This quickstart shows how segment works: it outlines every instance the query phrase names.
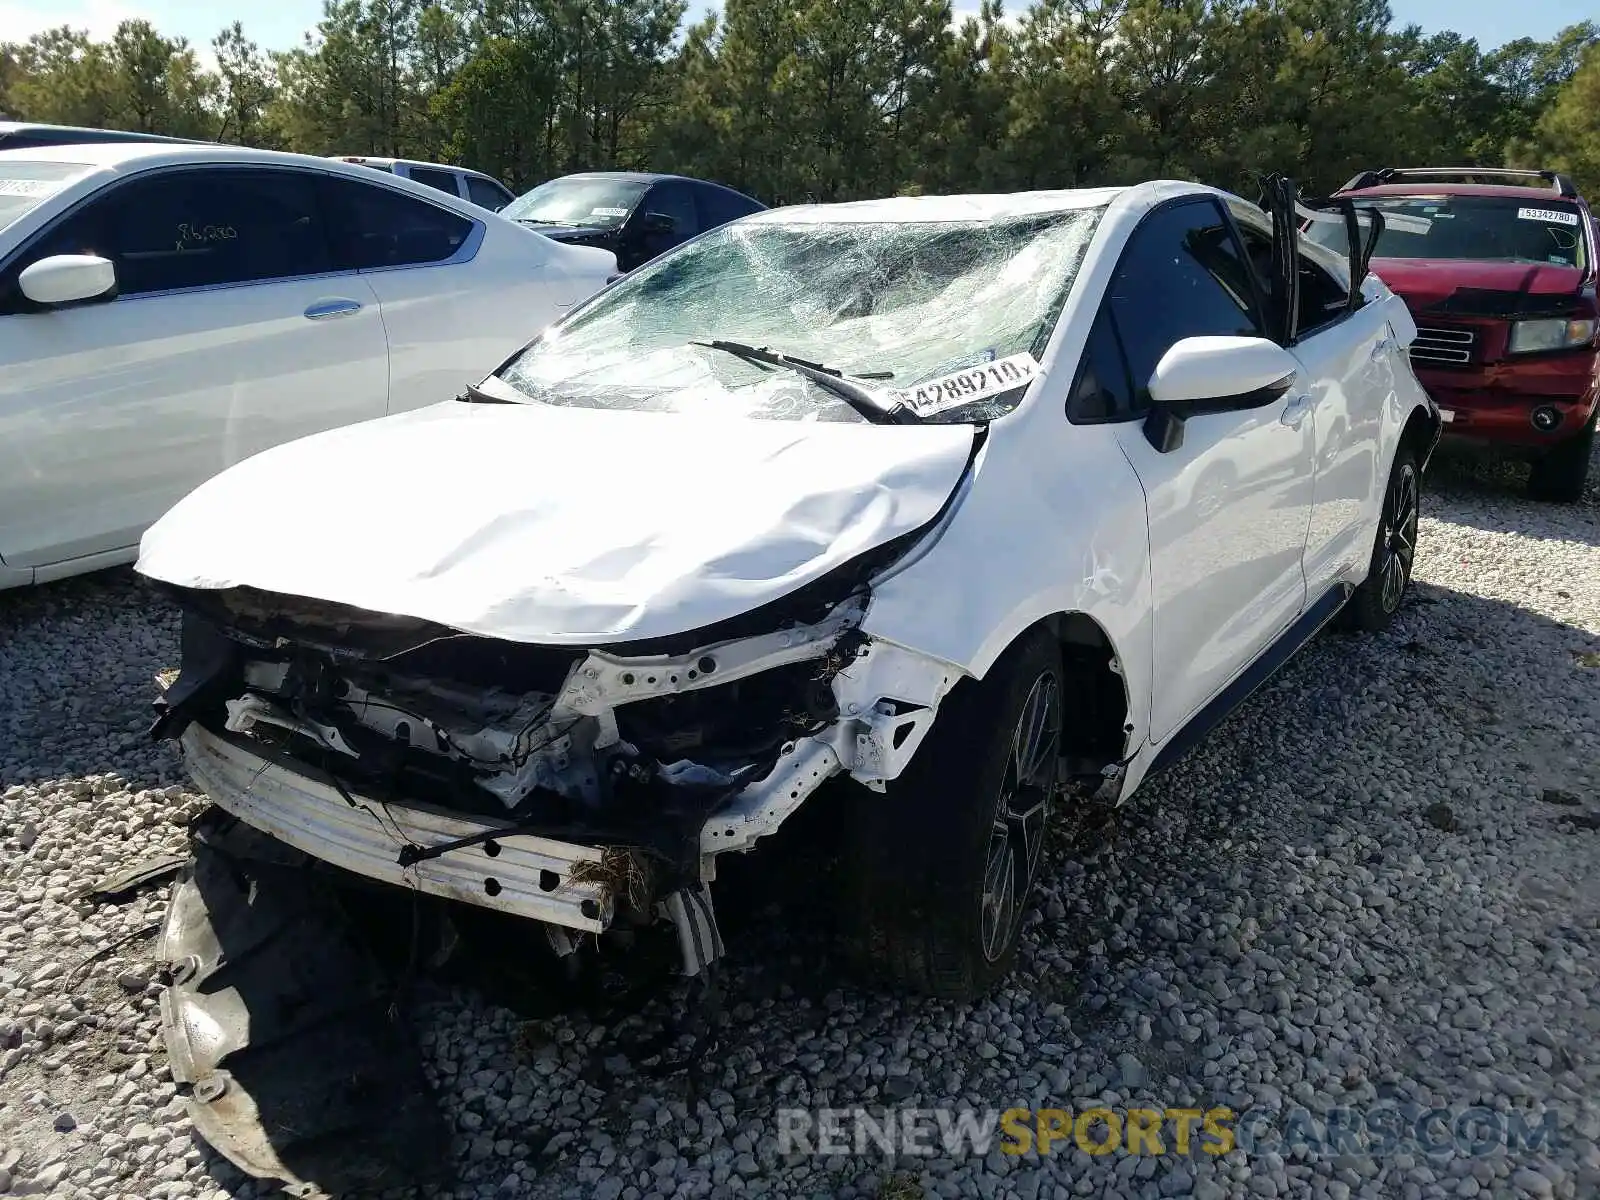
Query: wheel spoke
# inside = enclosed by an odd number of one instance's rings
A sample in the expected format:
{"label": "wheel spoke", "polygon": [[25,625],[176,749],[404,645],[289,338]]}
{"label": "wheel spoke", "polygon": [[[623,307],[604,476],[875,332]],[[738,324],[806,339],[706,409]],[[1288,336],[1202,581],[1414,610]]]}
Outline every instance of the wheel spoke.
{"label": "wheel spoke", "polygon": [[1011,738],[1011,753],[1004,772],[995,809],[987,853],[980,910],[980,942],[985,957],[994,962],[1011,946],[1041,857],[1049,803],[1058,776],[1061,721],[1058,677],[1047,670],[1035,679],[1021,707]]}

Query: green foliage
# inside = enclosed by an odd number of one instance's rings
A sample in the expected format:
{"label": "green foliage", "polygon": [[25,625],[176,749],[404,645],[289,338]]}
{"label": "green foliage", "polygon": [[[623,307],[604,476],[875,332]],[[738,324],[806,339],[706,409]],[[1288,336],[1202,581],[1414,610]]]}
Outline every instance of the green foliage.
{"label": "green foliage", "polygon": [[568,170],[642,166],[719,179],[774,204],[911,193],[1089,186],[1155,177],[1197,179],[1249,193],[1260,171],[1286,170],[1316,190],[1335,186],[1361,167],[1406,164],[1548,165],[1568,170],[1600,193],[1600,26],[1582,21],[1545,43],[1523,38],[1489,52],[1456,33],[1394,28],[1387,0],[1037,0],[1014,16],[993,0],[955,27],[950,0],[725,0],[720,14],[684,30],[685,0],[325,0],[323,16],[298,49],[265,54],[235,21],[210,44],[216,67],[204,69],[192,48],[137,19],[124,22],[106,43],[64,27],[0,48],[0,110],[13,118],[138,129],[324,154],[361,153],[448,160],[492,172],[520,190]]}
{"label": "green foliage", "polygon": [[1551,101],[1541,114],[1528,144],[1516,150],[1524,166],[1534,163],[1570,173],[1586,196],[1600,196],[1600,45],[1590,44],[1577,69],[1566,82],[1552,89]]}

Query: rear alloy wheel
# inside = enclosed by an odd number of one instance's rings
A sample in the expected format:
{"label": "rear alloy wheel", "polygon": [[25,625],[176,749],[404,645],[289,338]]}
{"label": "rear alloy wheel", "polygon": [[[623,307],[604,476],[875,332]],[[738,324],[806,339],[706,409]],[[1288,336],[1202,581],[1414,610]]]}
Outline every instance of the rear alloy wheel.
{"label": "rear alloy wheel", "polygon": [[1560,503],[1576,503],[1582,499],[1587,481],[1595,440],[1596,418],[1592,416],[1586,428],[1577,435],[1557,445],[1534,463],[1529,476],[1528,489],[1530,496],[1537,500]]}
{"label": "rear alloy wheel", "polygon": [[933,726],[901,776],[880,796],[861,791],[848,826],[845,918],[850,949],[862,970],[900,988],[956,1000],[970,1000],[985,992],[1009,971],[1040,865],[1051,803],[1059,784],[1063,713],[1063,670],[1058,643],[1043,629],[1032,631],[1010,647],[981,680],[964,681],[942,702]]}
{"label": "rear alloy wheel", "polygon": [[1413,452],[1403,446],[1397,453],[1384,499],[1368,575],[1352,596],[1346,608],[1347,623],[1360,631],[1378,632],[1388,627],[1399,608],[1410,583],[1418,535],[1420,515],[1420,478]]}

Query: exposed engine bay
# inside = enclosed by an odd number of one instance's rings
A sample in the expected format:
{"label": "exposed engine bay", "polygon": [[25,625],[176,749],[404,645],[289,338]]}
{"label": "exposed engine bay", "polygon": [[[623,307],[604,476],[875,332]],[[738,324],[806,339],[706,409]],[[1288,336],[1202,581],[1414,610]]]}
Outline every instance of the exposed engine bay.
{"label": "exposed engine bay", "polygon": [[959,671],[859,631],[869,596],[863,581],[836,600],[840,580],[790,597],[777,612],[754,611],[705,639],[591,649],[527,645],[465,634],[424,621],[245,589],[172,591],[184,608],[183,667],[159,700],[155,736],[180,738],[190,772],[218,806],[292,847],[363,875],[543,921],[559,953],[572,949],[572,934],[668,919],[677,928],[685,974],[694,975],[721,952],[708,890],[718,854],[744,850],[775,829],[827,779],[843,771],[879,790],[909,761]]}

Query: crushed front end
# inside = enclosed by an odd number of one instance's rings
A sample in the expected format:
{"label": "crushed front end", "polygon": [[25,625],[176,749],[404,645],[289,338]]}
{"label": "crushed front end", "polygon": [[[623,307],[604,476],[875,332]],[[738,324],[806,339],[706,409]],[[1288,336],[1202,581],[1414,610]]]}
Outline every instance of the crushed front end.
{"label": "crushed front end", "polygon": [[722,952],[709,892],[718,854],[751,849],[836,773],[879,789],[908,762],[958,673],[955,668],[861,633],[868,597],[863,564],[851,580],[832,576],[779,602],[698,634],[624,646],[550,647],[469,635],[428,622],[247,589],[170,589],[184,610],[182,667],[159,699],[155,736],[178,739],[193,780],[219,808],[288,847],[367,878],[540,921],[558,955],[573,952],[579,935],[668,921],[676,930],[684,974],[695,975]]}

